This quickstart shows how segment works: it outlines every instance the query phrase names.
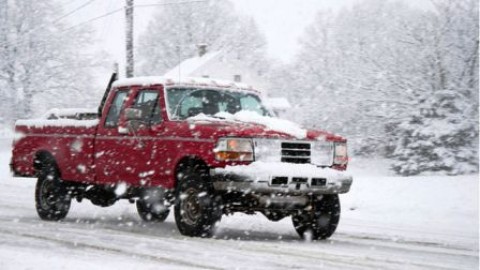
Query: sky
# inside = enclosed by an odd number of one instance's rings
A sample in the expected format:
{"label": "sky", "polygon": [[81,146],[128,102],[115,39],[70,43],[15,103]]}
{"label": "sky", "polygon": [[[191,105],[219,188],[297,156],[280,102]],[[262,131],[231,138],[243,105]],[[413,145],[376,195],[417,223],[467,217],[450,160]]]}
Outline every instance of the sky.
{"label": "sky", "polygon": [[[307,26],[313,21],[316,13],[321,10],[329,10],[336,11],[352,5],[360,0],[231,0],[234,4],[237,11],[242,14],[253,17],[266,37],[268,45],[268,54],[272,59],[287,63],[293,59],[298,49],[298,40]],[[88,23],[96,32],[95,47],[109,53],[115,61],[119,62],[121,70],[123,70],[125,59],[124,11],[121,11]],[[65,1],[63,12],[67,13],[87,3],[90,3],[67,18],[74,25],[122,8],[125,4],[125,0],[75,0]],[[136,38],[142,33],[149,21],[153,19],[153,12],[157,7],[152,7],[135,8],[134,30]],[[169,0],[134,0],[135,5],[158,4]],[[414,6],[423,7],[428,6],[428,0],[403,0]]]}
{"label": "sky", "polygon": [[234,0],[233,2],[239,12],[254,18],[258,25],[265,35],[268,43],[268,52],[271,57],[284,62],[287,62],[292,59],[297,51],[299,38],[307,26],[313,22],[316,13],[321,9],[336,10],[352,4],[358,0],[302,0],[298,1],[288,0]]}

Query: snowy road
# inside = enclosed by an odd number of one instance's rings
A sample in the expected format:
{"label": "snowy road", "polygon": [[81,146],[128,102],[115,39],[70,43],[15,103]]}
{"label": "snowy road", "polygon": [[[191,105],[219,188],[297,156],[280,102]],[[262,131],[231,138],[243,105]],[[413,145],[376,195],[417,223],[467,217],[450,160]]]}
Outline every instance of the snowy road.
{"label": "snowy road", "polygon": [[[70,214],[64,221],[57,223],[40,221],[34,210],[33,194],[35,181],[31,179],[12,179],[8,173],[9,148],[0,144],[0,269],[236,269],[478,269],[478,176],[450,177],[428,181],[421,178],[400,180],[394,177],[356,177],[356,188],[342,197],[343,209],[341,224],[335,235],[328,241],[309,242],[299,241],[289,218],[276,223],[268,221],[261,215],[252,216],[236,215],[223,218],[213,239],[186,238],[177,232],[172,213],[164,224],[148,224],[140,221],[132,204],[121,202],[110,208],[98,208],[87,202],[73,204]],[[411,192],[423,193],[422,198]],[[426,190],[411,185],[422,185]],[[427,191],[435,195],[429,197]]]}

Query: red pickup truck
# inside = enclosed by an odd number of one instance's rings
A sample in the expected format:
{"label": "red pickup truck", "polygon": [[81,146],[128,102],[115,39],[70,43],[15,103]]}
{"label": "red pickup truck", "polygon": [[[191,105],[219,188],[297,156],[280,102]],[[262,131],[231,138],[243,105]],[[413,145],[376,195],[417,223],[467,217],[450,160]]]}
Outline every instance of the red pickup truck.
{"label": "red pickup truck", "polygon": [[14,141],[11,168],[15,176],[38,178],[35,193],[36,210],[42,220],[59,220],[66,217],[72,200],[89,199],[93,204],[104,207],[112,205],[119,199],[127,199],[136,204],[139,215],[145,221],[160,222],[165,220],[172,205],[178,230],[184,235],[206,237],[211,236],[215,225],[223,215],[238,212],[250,213],[261,212],[270,220],[277,221],[287,216],[292,216],[293,225],[301,237],[308,236],[314,239],[326,239],[334,233],[340,218],[339,194],[348,192],[353,178],[345,173],[348,159],[345,139],[322,131],[306,130],[289,121],[278,119],[263,105],[258,91],[246,85],[205,78],[186,78],[180,81],[161,77],[139,77],[111,81],[98,112],[85,110],[53,110],[40,119],[18,120],[15,128],[18,135]]}

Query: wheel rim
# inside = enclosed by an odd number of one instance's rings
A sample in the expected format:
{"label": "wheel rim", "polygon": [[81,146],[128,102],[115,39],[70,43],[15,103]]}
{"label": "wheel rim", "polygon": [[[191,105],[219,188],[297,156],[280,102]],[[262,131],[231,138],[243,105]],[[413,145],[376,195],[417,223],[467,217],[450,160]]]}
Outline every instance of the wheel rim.
{"label": "wheel rim", "polygon": [[325,228],[329,225],[332,218],[332,217],[331,213],[321,213],[316,219],[316,225],[320,228]]}
{"label": "wheel rim", "polygon": [[190,225],[193,225],[197,223],[202,214],[200,201],[198,197],[198,193],[195,189],[191,188],[186,191],[185,192],[185,197],[182,202],[181,213],[184,222]]}
{"label": "wheel rim", "polygon": [[55,206],[57,202],[54,191],[53,192],[54,186],[54,185],[52,181],[43,181],[43,182],[41,186],[40,203],[42,208],[45,209],[49,209]]}
{"label": "wheel rim", "polygon": [[322,198],[320,201],[312,201],[312,209],[306,209],[293,215],[292,218],[293,224],[296,230],[302,238],[308,239],[309,235],[308,236],[309,231],[311,239],[325,239],[331,236],[335,231],[339,222],[340,212],[340,203],[337,195]]}
{"label": "wheel rim", "polygon": [[331,209],[334,204],[331,200],[327,200],[327,198],[322,199],[327,201],[322,201],[320,205],[315,205],[315,225],[319,228],[326,228],[330,226],[334,218],[334,211]]}

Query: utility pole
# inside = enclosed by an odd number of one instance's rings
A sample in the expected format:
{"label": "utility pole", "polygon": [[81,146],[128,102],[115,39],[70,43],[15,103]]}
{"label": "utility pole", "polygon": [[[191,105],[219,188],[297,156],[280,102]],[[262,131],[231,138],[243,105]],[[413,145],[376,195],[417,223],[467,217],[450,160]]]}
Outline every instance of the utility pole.
{"label": "utility pole", "polygon": [[134,59],[133,44],[134,40],[133,36],[134,16],[134,0],[126,0],[125,12],[126,18],[126,77],[129,78],[134,76]]}

